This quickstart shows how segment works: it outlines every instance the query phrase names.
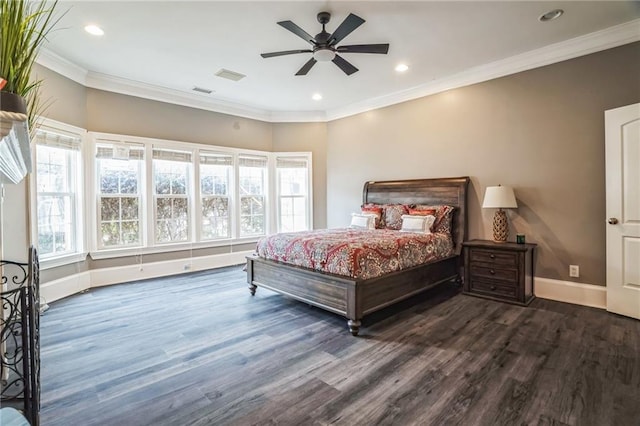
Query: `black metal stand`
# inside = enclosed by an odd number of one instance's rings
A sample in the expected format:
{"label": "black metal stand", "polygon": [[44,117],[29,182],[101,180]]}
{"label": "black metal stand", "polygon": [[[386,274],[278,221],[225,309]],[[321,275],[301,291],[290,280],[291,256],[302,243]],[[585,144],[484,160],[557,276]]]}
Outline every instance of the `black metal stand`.
{"label": "black metal stand", "polygon": [[0,327],[0,406],[16,408],[22,412],[32,426],[39,426],[40,391],[39,280],[39,263],[36,249],[31,246],[28,263],[22,263],[0,260],[0,268],[2,272],[2,281]]}

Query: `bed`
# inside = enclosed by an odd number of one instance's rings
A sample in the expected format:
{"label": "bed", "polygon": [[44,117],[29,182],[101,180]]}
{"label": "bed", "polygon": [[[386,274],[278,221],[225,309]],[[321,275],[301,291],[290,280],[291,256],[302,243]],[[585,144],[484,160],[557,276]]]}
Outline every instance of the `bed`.
{"label": "bed", "polygon": [[386,204],[449,205],[454,207],[451,232],[454,249],[450,255],[437,261],[418,265],[372,278],[359,278],[318,271],[307,267],[297,266],[278,261],[262,258],[255,254],[247,257],[247,280],[251,294],[255,294],[257,287],[262,287],[346,317],[348,328],[352,335],[358,335],[362,318],[367,315],[431,288],[441,283],[461,278],[462,265],[461,252],[467,233],[467,197],[468,177],[424,179],[393,181],[376,181],[366,182],[363,189],[363,203]]}

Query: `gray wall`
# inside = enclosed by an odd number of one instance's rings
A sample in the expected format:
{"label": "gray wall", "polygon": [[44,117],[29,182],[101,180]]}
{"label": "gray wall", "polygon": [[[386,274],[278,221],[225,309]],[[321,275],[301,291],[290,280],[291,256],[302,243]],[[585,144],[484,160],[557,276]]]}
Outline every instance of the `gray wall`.
{"label": "gray wall", "polygon": [[301,151],[308,152],[312,152],[313,162],[313,224],[315,229],[319,229],[326,228],[326,199],[327,195],[326,174],[327,148],[327,123],[277,123],[273,125],[273,151],[278,152]]}
{"label": "gray wall", "polygon": [[[640,101],[640,42],[594,54],[334,121],[327,125],[327,225],[333,227],[348,224],[349,214],[360,206],[363,181],[373,180],[459,176],[468,175],[473,179],[469,196],[470,237],[492,239],[491,227],[494,210],[482,210],[481,206],[486,186],[501,184],[514,186],[519,208],[508,212],[512,226],[511,240],[516,232],[526,234],[527,241],[539,244],[536,276],[605,285],[605,200],[604,111]],[[567,275],[569,264],[580,265],[581,278],[574,279]]]}

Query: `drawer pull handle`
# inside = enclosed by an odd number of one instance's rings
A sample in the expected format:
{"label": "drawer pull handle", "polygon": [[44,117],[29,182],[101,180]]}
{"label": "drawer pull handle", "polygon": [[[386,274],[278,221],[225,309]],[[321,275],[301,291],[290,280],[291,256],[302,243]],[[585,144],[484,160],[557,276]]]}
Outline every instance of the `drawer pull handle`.
{"label": "drawer pull handle", "polygon": [[495,286],[491,286],[490,289],[494,291],[496,290],[496,287]]}
{"label": "drawer pull handle", "polygon": [[495,259],[495,255],[494,254],[490,254],[490,258],[493,259]]}
{"label": "drawer pull handle", "polygon": [[490,274],[494,275],[495,274],[495,270],[491,269],[490,272]]}

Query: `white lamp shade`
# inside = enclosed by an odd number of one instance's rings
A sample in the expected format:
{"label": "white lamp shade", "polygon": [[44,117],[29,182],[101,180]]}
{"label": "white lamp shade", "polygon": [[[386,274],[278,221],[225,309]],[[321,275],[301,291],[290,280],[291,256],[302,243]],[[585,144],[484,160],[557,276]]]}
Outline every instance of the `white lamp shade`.
{"label": "white lamp shade", "polygon": [[486,188],[483,205],[481,206],[484,208],[517,208],[517,204],[514,193],[512,188],[507,186],[491,186]]}

